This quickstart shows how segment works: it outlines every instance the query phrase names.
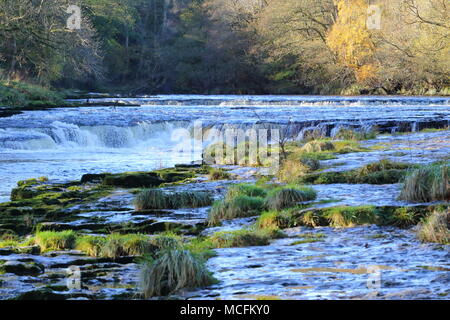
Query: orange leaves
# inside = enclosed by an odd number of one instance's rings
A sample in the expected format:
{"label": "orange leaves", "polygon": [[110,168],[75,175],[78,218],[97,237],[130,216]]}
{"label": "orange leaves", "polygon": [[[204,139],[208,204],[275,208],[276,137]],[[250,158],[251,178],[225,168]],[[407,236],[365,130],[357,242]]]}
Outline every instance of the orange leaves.
{"label": "orange leaves", "polygon": [[375,47],[369,31],[366,26],[368,3],[364,0],[333,0],[338,10],[338,16],[337,20],[327,35],[327,44],[331,50],[335,53],[339,63],[344,65],[354,70],[356,78],[358,82],[364,82],[373,77],[376,73],[377,69],[373,62]]}

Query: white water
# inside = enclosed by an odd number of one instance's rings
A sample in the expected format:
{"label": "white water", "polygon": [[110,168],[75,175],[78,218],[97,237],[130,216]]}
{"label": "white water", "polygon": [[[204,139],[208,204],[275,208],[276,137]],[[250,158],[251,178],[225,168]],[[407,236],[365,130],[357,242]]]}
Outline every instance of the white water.
{"label": "white water", "polygon": [[[292,130],[300,137],[305,131],[317,129],[329,135],[341,126],[366,127],[381,125],[388,131],[419,128],[433,119],[450,124],[450,98],[394,97],[381,97],[255,96],[158,96],[120,99],[143,106],[120,108],[101,107],[83,108],[64,108],[45,111],[32,111],[6,118],[0,118],[0,201],[7,201],[11,190],[19,180],[42,176],[57,180],[78,179],[85,173],[117,172],[154,169],[201,159],[201,150],[197,149],[192,152],[179,152],[179,140],[172,138],[179,128],[192,131],[193,120],[202,121],[204,127],[222,129],[228,127],[248,128],[263,122],[271,123],[271,127],[282,128],[289,122],[293,122]],[[95,99],[98,101],[114,101],[119,99]]]}

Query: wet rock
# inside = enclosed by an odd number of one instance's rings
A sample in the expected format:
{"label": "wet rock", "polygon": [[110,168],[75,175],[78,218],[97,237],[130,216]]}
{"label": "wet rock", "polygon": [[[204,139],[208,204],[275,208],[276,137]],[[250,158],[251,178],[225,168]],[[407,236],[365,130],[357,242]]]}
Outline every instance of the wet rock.
{"label": "wet rock", "polygon": [[35,276],[40,274],[44,272],[44,266],[35,262],[29,262],[11,261],[7,261],[0,266],[0,271],[1,271],[5,273],[11,273],[16,275],[25,276]]}
{"label": "wet rock", "polygon": [[91,182],[100,182],[109,174],[84,174],[81,178],[80,182],[84,184],[84,183]]}
{"label": "wet rock", "polygon": [[26,246],[22,247],[11,247],[1,248],[0,251],[0,256],[5,256],[13,254],[20,254],[39,255],[40,253],[40,247],[38,246]]}
{"label": "wet rock", "polygon": [[11,248],[5,247],[7,248],[0,248],[0,256],[7,256],[13,254],[14,254],[14,250]]}
{"label": "wet rock", "polygon": [[30,199],[34,197],[39,194],[39,193],[30,188],[26,187],[20,187],[12,189],[11,194],[11,199],[12,201],[17,200]]}
{"label": "wet rock", "polygon": [[165,181],[160,178],[156,173],[152,172],[147,172],[139,173],[128,173],[112,175],[108,175],[103,179],[103,183],[108,186],[111,186],[127,188],[137,188],[144,187],[142,188],[154,187],[158,186],[165,182]]}

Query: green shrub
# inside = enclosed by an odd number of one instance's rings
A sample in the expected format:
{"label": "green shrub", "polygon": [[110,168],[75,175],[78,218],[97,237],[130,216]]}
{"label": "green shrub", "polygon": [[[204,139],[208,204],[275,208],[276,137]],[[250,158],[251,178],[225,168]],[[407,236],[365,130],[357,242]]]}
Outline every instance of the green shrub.
{"label": "green shrub", "polygon": [[159,257],[155,260],[151,259],[143,264],[141,276],[141,285],[143,294],[145,298],[157,296],[165,296],[175,293],[181,289],[207,286],[215,282],[214,278],[206,268],[203,261],[186,250],[173,249],[175,250],[167,250],[161,253]]}
{"label": "green shrub", "polygon": [[399,198],[401,200],[416,202],[445,201],[450,201],[450,166],[446,165],[437,165],[435,164],[422,167],[414,170],[408,174],[404,182]]}

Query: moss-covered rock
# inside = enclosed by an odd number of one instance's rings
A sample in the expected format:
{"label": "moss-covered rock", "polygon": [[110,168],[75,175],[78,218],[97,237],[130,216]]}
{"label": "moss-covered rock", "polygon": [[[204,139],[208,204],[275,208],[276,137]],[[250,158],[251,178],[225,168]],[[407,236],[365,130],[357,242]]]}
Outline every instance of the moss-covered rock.
{"label": "moss-covered rock", "polygon": [[126,188],[145,188],[156,187],[160,185],[165,182],[159,176],[159,175],[153,172],[137,172],[133,173],[124,173],[120,174],[108,175],[103,179],[103,184],[107,186],[121,187]]}
{"label": "moss-covered rock", "polygon": [[0,265],[0,272],[6,273],[10,273],[21,276],[35,276],[40,274],[44,272],[44,266],[41,264],[34,262],[8,261]]}

